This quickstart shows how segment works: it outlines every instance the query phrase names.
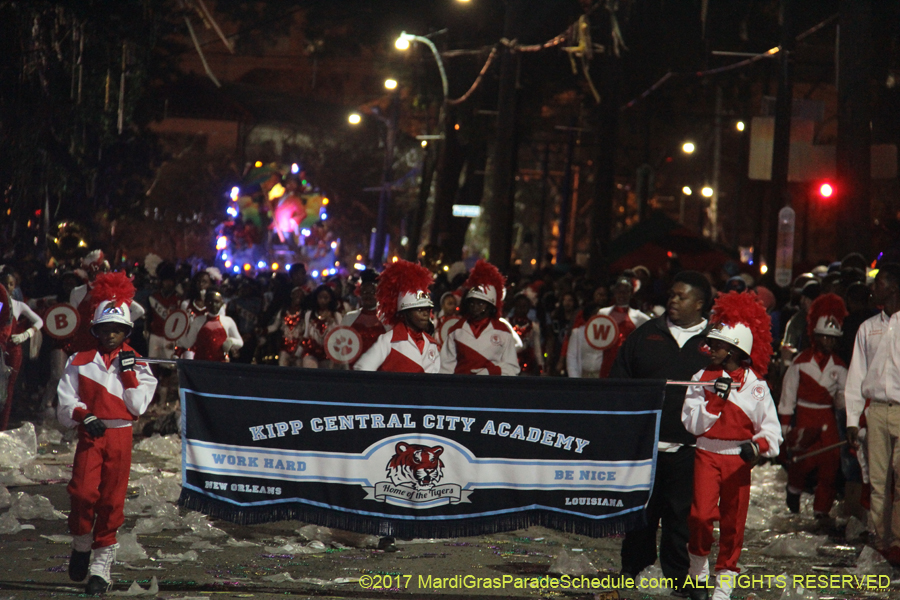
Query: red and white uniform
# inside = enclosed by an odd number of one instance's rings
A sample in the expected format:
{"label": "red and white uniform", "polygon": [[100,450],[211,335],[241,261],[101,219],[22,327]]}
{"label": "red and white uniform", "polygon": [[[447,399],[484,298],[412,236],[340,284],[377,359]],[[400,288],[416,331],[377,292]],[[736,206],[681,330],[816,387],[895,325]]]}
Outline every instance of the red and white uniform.
{"label": "red and white uniform", "polygon": [[[796,415],[793,427],[799,435],[801,429],[817,433],[813,434],[814,442],[803,452],[811,452],[840,442],[835,410],[845,410],[843,393],[847,377],[847,369],[842,360],[834,354],[824,354],[809,347],[796,357],[783,378],[781,400],[778,407],[778,411],[784,431],[791,426],[792,417]],[[840,463],[840,450],[836,448],[831,451],[791,464],[789,469],[788,490],[796,495],[802,493],[807,475],[818,468],[814,507],[814,512],[827,514],[830,510],[836,495],[834,483]]]}
{"label": "red and white uniform", "polygon": [[441,350],[440,373],[517,376],[520,369],[515,344],[515,339],[510,328],[499,319],[484,318],[477,321],[462,320],[452,327]]}
{"label": "red and white uniform", "polygon": [[445,315],[438,318],[435,323],[435,338],[441,346],[442,345],[447,342],[442,337],[441,333],[446,323],[450,320],[461,320],[464,318],[458,313],[454,313],[449,315]]}
{"label": "red and white uniform", "polygon": [[325,351],[324,344],[324,339],[330,330],[342,324],[342,317],[341,313],[333,313],[331,319],[323,319],[319,318],[315,311],[307,311],[304,316],[304,321],[303,336],[301,342],[303,349],[303,356],[307,361],[308,366],[314,366],[311,361],[319,362],[329,360]]}
{"label": "red and white uniform", "polygon": [[438,373],[441,368],[441,358],[440,347],[428,333],[411,331],[402,321],[391,330],[379,336],[373,345],[358,359],[353,368],[359,371],[377,371],[415,373]]}
{"label": "red and white uniform", "polygon": [[148,342],[149,356],[156,358],[173,358],[175,343],[166,339],[164,328],[166,320],[172,310],[179,308],[181,301],[180,296],[174,292],[167,296],[158,291],[149,296],[150,311],[148,315],[150,336]]}
{"label": "red and white uniform", "polygon": [[520,372],[538,375],[542,370],[544,365],[543,354],[541,347],[541,333],[539,323],[526,318],[520,320],[513,317],[510,321],[511,326],[522,342],[522,347],[517,349],[518,360],[520,368]]}
{"label": "red and white uniform", "polygon": [[[694,572],[694,561],[700,557],[705,564],[713,542],[713,521],[720,520],[719,551],[715,570],[737,573],[750,497],[751,465],[740,457],[739,445],[751,439],[758,444],[760,453],[767,457],[777,456],[782,437],[775,406],[767,384],[751,370],[742,368],[728,375],[740,387],[731,390],[727,400],[723,400],[708,386],[688,386],[682,412],[682,421],[687,431],[697,436],[694,472],[694,494],[689,519],[690,539],[688,548],[692,563],[692,577],[703,574]],[[724,375],[721,367],[710,367],[695,374],[692,381],[713,381]]]}
{"label": "red and white uniform", "polygon": [[243,345],[243,340],[233,319],[224,315],[212,317],[207,314],[197,317],[193,320],[187,333],[178,341],[178,346],[189,349],[192,353],[191,359],[218,362],[228,362],[228,352],[233,349],[238,351]]}
{"label": "red and white uniform", "polygon": [[[13,402],[13,393],[23,359],[22,348],[21,344],[29,338],[20,339],[30,329],[35,330],[29,333],[29,337],[43,327],[43,321],[26,303],[10,298],[10,307],[12,319],[10,336],[6,343],[0,346],[0,351],[7,351],[7,366],[11,368],[7,382],[7,399],[0,415],[0,431],[6,430]],[[21,321],[28,321],[27,325]]]}
{"label": "red and white uniform", "polygon": [[360,356],[366,353],[372,346],[378,338],[389,330],[382,321],[378,318],[376,310],[359,309],[350,312],[345,315],[342,320],[341,325],[350,327],[358,333],[362,342]]}
{"label": "red and white uniform", "polygon": [[566,352],[566,369],[569,377],[584,378],[607,378],[609,374],[619,349],[626,338],[638,327],[649,320],[649,316],[638,310],[628,307],[611,306],[600,309],[596,314],[609,316],[616,322],[619,332],[618,337],[612,346],[604,350],[597,350],[589,345],[585,337],[585,331],[586,323],[580,324],[573,329],[569,336]]}
{"label": "red and white uniform", "polygon": [[[293,312],[285,310],[276,321],[276,329],[279,322],[282,334],[282,340],[281,349],[279,355],[279,366],[294,366],[299,363],[301,351],[300,343],[303,332],[303,312],[299,309]],[[275,331],[275,328],[270,327],[269,331]]]}
{"label": "red and white uniform", "polygon": [[[157,382],[146,364],[136,363],[133,371],[121,373],[117,358],[120,350],[133,350],[124,344],[109,354],[96,349],[77,353],[69,359],[58,389],[59,404],[57,414],[60,423],[69,428],[78,427],[78,442],[75,455],[72,478],[68,486],[72,509],[68,521],[71,535],[82,536],[93,532],[93,549],[110,546],[116,543],[116,531],[124,522],[124,504],[130,471],[132,443],[132,424],[147,408],[153,397]],[[108,428],[102,437],[92,439],[80,425],[89,412],[102,420]]]}

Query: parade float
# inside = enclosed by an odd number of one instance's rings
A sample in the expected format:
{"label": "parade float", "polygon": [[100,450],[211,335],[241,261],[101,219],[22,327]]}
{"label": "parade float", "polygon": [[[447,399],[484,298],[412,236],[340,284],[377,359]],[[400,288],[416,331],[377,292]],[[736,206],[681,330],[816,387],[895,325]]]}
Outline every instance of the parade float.
{"label": "parade float", "polygon": [[267,164],[257,160],[247,171],[241,183],[230,188],[225,201],[225,219],[217,226],[215,239],[216,263],[224,272],[252,274],[261,271],[286,271],[297,262],[305,263],[312,278],[336,274],[340,266],[336,256],[340,241],[329,227],[329,198],[308,180],[306,174],[296,162],[289,165]]}

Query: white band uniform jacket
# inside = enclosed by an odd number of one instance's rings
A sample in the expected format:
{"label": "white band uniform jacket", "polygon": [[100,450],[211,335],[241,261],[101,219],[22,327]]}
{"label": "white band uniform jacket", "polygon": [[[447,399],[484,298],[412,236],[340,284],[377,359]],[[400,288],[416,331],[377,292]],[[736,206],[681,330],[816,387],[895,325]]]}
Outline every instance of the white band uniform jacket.
{"label": "white band uniform jacket", "polygon": [[121,374],[118,357],[116,352],[108,369],[98,349],[76,353],[69,360],[58,388],[59,404],[57,414],[60,423],[67,428],[75,428],[91,412],[111,428],[131,427],[133,422],[147,409],[153,397],[157,382],[148,365],[136,361],[134,371]]}
{"label": "white band uniform jacket", "polygon": [[[589,345],[585,337],[586,323],[573,329],[569,338],[566,357],[566,369],[569,377],[580,378],[584,372],[595,373],[599,374],[604,360],[605,351],[596,349]],[[650,320],[649,316],[639,310],[628,307],[627,318],[633,323],[635,329]],[[610,316],[616,307],[612,306],[600,309],[596,314]]]}
{"label": "white band uniform jacket", "polygon": [[380,335],[373,345],[359,359],[354,366],[354,370],[420,373],[438,373],[441,368],[441,358],[438,344],[428,333],[421,333],[423,345],[421,351],[405,323],[399,323],[392,330]]}
{"label": "white band uniform jacket", "polygon": [[[782,440],[781,429],[773,400],[768,386],[749,369],[745,369],[744,382],[737,388],[732,388],[718,415],[708,411],[707,402],[718,398],[711,386],[688,386],[682,412],[682,421],[686,429],[697,437],[697,447],[717,454],[740,454],[739,445],[751,439],[759,443],[762,438],[766,443],[760,445],[760,453],[768,458],[779,455],[779,446]],[[703,369],[693,376],[692,381],[713,381],[723,373],[719,370],[709,370]]]}
{"label": "white band uniform jacket", "polygon": [[461,320],[451,329],[441,350],[441,363],[440,372],[446,374],[493,375],[516,376],[520,372],[514,336],[510,329],[498,318],[476,322],[476,332],[468,320]]}
{"label": "white band uniform jacket", "polygon": [[824,366],[820,366],[813,349],[806,349],[793,362],[783,378],[781,399],[778,406],[778,414],[787,416],[793,415],[798,404],[804,408],[817,409],[834,409],[843,410],[845,406],[844,397],[844,389],[846,384],[847,370],[840,358],[833,354],[827,356]]}

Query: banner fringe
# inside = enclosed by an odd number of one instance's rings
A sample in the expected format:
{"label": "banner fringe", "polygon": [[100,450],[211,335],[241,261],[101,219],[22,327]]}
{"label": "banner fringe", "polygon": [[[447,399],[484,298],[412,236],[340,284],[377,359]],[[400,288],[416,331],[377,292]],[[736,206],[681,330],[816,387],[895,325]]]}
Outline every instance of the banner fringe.
{"label": "banner fringe", "polygon": [[188,509],[201,512],[211,517],[242,525],[250,525],[291,520],[359,533],[381,536],[392,536],[403,539],[423,538],[451,538],[476,536],[522,529],[532,526],[542,526],[568,533],[593,537],[605,537],[620,535],[643,524],[643,512],[639,511],[626,515],[612,518],[607,522],[597,522],[575,516],[536,510],[519,512],[505,516],[435,520],[390,520],[307,506],[301,504],[269,505],[262,507],[241,507],[221,501],[183,487],[178,504]]}

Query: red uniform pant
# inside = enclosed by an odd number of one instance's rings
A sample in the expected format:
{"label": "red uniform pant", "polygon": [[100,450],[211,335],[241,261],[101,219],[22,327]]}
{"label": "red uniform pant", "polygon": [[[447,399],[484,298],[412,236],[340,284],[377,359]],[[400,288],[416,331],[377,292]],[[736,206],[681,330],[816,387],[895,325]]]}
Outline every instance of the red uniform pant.
{"label": "red uniform pant", "polygon": [[[8,426],[10,414],[13,402],[13,395],[18,375],[21,369],[23,357],[21,345],[15,345],[8,341],[6,350],[8,357],[8,365],[11,369],[7,384],[7,397],[6,402],[0,414],[0,431],[5,431]],[[1,347],[0,351],[4,351]]]}
{"label": "red uniform pant", "polygon": [[[804,490],[807,476],[813,471],[817,471],[814,505],[814,512],[828,514],[836,497],[835,482],[837,471],[840,467],[840,449],[836,449],[792,464],[789,469],[788,486],[796,490]],[[814,409],[798,406],[796,412],[796,427],[815,429],[821,432],[815,442],[800,454],[806,454],[836,443],[840,441],[836,419],[832,408]]]}
{"label": "red uniform pant", "polygon": [[739,572],[737,565],[741,552],[750,497],[751,467],[737,455],[723,455],[697,449],[694,467],[694,492],[689,519],[690,539],[688,547],[690,553],[699,556],[708,556],[713,542],[713,523],[718,518],[720,525],[719,551],[715,571],[727,570]]}
{"label": "red uniform pant", "polygon": [[116,531],[124,522],[124,505],[130,473],[132,445],[132,427],[107,429],[104,435],[98,438],[91,438],[80,425],[78,433],[79,437],[74,462],[72,479],[67,488],[71,502],[71,511],[68,521],[70,533],[74,536],[84,535],[93,531],[93,549],[116,544]]}

